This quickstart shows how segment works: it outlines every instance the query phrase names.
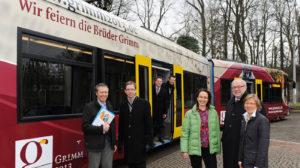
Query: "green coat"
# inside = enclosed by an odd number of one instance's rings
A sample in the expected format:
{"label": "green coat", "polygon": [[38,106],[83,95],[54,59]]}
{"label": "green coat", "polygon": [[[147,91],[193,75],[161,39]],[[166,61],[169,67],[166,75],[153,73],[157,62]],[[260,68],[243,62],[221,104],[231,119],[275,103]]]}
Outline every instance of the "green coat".
{"label": "green coat", "polygon": [[[197,105],[193,105],[195,106],[185,114],[184,121],[182,129],[182,134],[180,140],[180,144],[181,152],[188,152],[189,155],[196,155],[201,156],[201,146],[200,131],[201,121],[199,112],[197,110]],[[209,148],[210,154],[214,154],[215,153],[220,154],[221,150],[220,139],[220,131],[219,118],[214,106],[210,106],[209,108],[208,117],[209,139]]]}

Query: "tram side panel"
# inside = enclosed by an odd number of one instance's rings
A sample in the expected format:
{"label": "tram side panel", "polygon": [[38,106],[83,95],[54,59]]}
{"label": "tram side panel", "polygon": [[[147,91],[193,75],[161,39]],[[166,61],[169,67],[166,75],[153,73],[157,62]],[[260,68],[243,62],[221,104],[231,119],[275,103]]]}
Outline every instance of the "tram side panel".
{"label": "tram side panel", "polygon": [[[255,93],[260,95],[262,101],[266,107],[267,117],[271,120],[279,118],[284,118],[287,114],[289,109],[287,105],[284,100],[284,95],[281,95],[281,91],[283,90],[282,85],[283,81],[277,80],[264,69],[265,68],[255,66],[226,61],[214,60],[214,77],[215,81],[214,86],[215,102],[215,106],[220,116],[220,125],[223,126],[225,117],[226,109],[226,104],[229,99],[233,96],[231,92],[231,82],[236,78],[243,78],[247,83],[247,93]],[[260,91],[257,86],[259,80],[263,81],[262,82],[262,88]]]}

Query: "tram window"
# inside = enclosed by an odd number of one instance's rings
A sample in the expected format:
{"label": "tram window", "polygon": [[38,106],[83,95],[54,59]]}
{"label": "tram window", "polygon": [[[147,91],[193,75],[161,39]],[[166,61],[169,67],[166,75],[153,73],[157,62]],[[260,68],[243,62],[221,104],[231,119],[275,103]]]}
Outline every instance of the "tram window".
{"label": "tram window", "polygon": [[139,65],[139,95],[140,97],[145,99],[145,100],[149,101],[149,82],[148,67],[143,66]]}
{"label": "tram window", "polygon": [[92,79],[91,74],[91,69],[86,69],[73,66],[66,65],[61,63],[53,63],[49,62],[41,61],[34,59],[23,58],[22,63],[22,67],[23,71],[22,78],[23,87],[22,91],[23,109],[23,116],[27,117],[32,116],[59,115],[65,114],[80,113],[82,112],[82,106],[87,102],[91,101],[91,83]]}
{"label": "tram window", "polygon": [[130,60],[123,59],[109,56],[105,55],[104,57],[105,65],[105,81],[109,88],[109,95],[108,99],[111,104],[112,104],[113,108],[113,109],[116,113],[118,111],[123,98],[125,98],[124,91],[124,87],[126,82],[130,80],[135,82],[135,69],[134,62]]}
{"label": "tram window", "polygon": [[31,35],[23,34],[22,39],[22,53],[37,55],[42,55],[46,57],[49,57],[59,59],[64,59],[69,61],[71,60],[83,62],[92,63],[92,52],[91,50],[84,47],[81,47],[69,44],[56,41]]}
{"label": "tram window", "polygon": [[271,98],[271,102],[274,103],[281,103],[282,101],[282,96],[281,98],[282,94],[281,89],[281,84],[280,84],[275,83],[271,84],[271,96],[272,94]]}
{"label": "tram window", "polygon": [[247,85],[247,92],[250,93],[255,93],[255,87],[253,86],[255,86],[254,83],[255,82],[250,81],[246,81]]}
{"label": "tram window", "polygon": [[270,84],[268,83],[263,83],[263,102],[265,103],[269,103],[270,101]]}
{"label": "tram window", "polygon": [[[89,64],[92,62],[92,50],[87,48],[77,47],[68,43],[64,43],[35,36],[26,34],[22,34],[21,39],[20,61],[18,64],[20,67],[18,71],[20,74],[20,86],[21,90],[17,94],[21,94],[20,109],[20,119],[34,119],[34,117],[42,117],[46,119],[52,116],[62,116],[68,114],[73,114],[82,113],[84,104],[92,100],[92,84],[93,64]],[[86,62],[80,65],[80,61]],[[59,58],[65,58],[63,60]]]}
{"label": "tram window", "polygon": [[189,109],[192,108],[195,103],[195,93],[196,93],[198,89],[203,88],[207,88],[207,78],[204,76],[196,74],[190,72],[184,71],[184,102],[185,109]]}
{"label": "tram window", "polygon": [[193,85],[193,74],[185,71],[184,74],[184,101],[185,109],[188,109],[193,107],[194,103],[194,99],[193,90],[195,89]]}
{"label": "tram window", "polygon": [[181,89],[182,91],[181,78],[182,78],[181,74],[176,73],[176,101],[176,127],[181,126],[182,124],[182,94]]}
{"label": "tram window", "polygon": [[92,49],[77,47],[68,43],[64,43],[44,38],[26,34],[24,34],[20,37],[22,38],[20,60],[20,67],[19,71],[21,79],[20,85],[21,92],[21,119],[27,118],[34,119],[34,117],[42,117],[46,119],[52,116],[60,116],[72,114],[82,113],[85,103],[91,101],[92,95],[93,72],[92,55]]}
{"label": "tram window", "polygon": [[168,80],[169,75],[170,77],[170,70],[165,68],[157,67],[159,68],[152,66],[152,81],[154,86],[155,80],[157,77],[161,77],[163,81],[163,83],[167,82]]}
{"label": "tram window", "polygon": [[230,79],[221,79],[220,83],[221,89],[221,105],[224,105],[222,106],[226,105],[229,100],[230,100],[231,96],[231,82],[234,80]]}
{"label": "tram window", "polygon": [[207,89],[207,77],[201,75],[195,74],[193,74],[193,81],[194,89],[193,96],[195,96],[195,94],[197,91],[197,90],[202,88]]}

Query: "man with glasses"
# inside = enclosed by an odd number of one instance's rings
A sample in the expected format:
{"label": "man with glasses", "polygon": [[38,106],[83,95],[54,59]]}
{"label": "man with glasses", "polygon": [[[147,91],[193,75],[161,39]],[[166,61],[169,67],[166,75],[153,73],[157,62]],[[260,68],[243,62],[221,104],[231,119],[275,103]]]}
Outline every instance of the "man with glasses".
{"label": "man with glasses", "polygon": [[[240,134],[242,115],[245,112],[243,100],[247,95],[247,85],[245,81],[241,79],[236,79],[232,82],[231,86],[233,97],[227,102],[226,109],[224,124],[222,137],[223,157],[223,167],[226,168],[235,168],[239,167],[238,164],[238,158],[239,144]],[[263,104],[261,102],[263,109],[262,107],[261,113],[266,116],[265,108]]]}
{"label": "man with glasses", "polygon": [[120,107],[119,124],[119,137],[118,141],[119,145],[119,152],[121,152],[122,146],[124,142],[124,148],[125,160],[128,164],[129,168],[146,168],[146,153],[153,145],[153,141],[152,132],[153,132],[151,115],[150,106],[149,102],[143,99],[136,96],[136,84],[132,81],[127,81],[125,87],[125,93],[127,96],[125,100],[122,103]]}

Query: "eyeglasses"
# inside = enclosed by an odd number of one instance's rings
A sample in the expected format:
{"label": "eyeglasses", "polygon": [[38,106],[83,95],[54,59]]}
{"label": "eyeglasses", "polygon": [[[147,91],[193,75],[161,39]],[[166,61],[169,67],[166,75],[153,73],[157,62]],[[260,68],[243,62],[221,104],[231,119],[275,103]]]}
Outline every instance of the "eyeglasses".
{"label": "eyeglasses", "polygon": [[127,91],[135,91],[137,89],[124,89]]}
{"label": "eyeglasses", "polygon": [[256,103],[245,103],[245,105],[256,105]]}
{"label": "eyeglasses", "polygon": [[240,89],[244,87],[246,85],[241,85],[243,86],[234,86],[232,87],[233,91],[235,89]]}

